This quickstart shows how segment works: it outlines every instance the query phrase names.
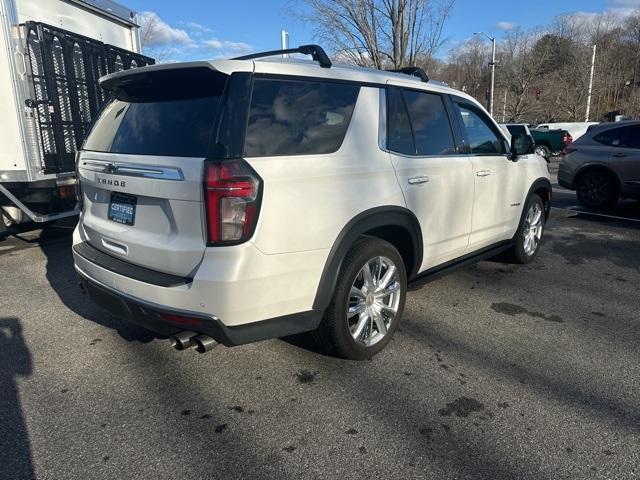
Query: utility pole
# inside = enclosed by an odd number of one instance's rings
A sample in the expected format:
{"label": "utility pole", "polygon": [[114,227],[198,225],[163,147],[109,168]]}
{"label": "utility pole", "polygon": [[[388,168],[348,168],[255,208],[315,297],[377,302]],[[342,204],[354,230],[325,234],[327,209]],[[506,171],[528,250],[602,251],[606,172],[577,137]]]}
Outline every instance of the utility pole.
{"label": "utility pole", "polygon": [[491,116],[493,116],[494,104],[495,79],[496,54],[496,40],[494,36],[492,39],[492,60],[490,65],[491,69],[491,82],[490,91],[489,108],[489,112]]}
{"label": "utility pole", "polygon": [[482,34],[488,38],[492,43],[492,58],[490,64],[489,64],[491,72],[489,104],[489,112],[491,116],[493,116],[494,104],[495,77],[496,57],[496,37],[491,37],[484,32],[480,32],[475,32],[474,35]]}
{"label": "utility pole", "polygon": [[591,60],[590,77],[588,90],[587,103],[585,117],[585,122],[589,122],[592,93],[594,73],[596,53],[596,45],[593,45],[592,62]]}
{"label": "utility pole", "polygon": [[[284,50],[288,49],[288,40],[289,35],[287,31],[283,29],[281,31],[281,49]],[[289,54],[283,54],[282,57],[285,58],[289,58]]]}
{"label": "utility pole", "polygon": [[502,119],[502,123],[505,123],[506,119],[506,112],[507,94],[508,90],[506,88],[504,94],[503,106]]}

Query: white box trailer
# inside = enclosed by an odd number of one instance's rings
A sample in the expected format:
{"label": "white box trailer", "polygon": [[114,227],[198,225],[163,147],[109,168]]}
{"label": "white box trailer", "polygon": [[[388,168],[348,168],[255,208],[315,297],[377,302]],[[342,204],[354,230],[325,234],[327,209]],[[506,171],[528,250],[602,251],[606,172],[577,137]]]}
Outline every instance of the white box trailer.
{"label": "white box trailer", "polygon": [[10,224],[26,221],[45,222],[76,214],[75,187],[75,154],[99,109],[106,99],[97,81],[103,75],[125,69],[152,64],[154,60],[142,55],[134,12],[110,0],[0,0],[0,233]]}

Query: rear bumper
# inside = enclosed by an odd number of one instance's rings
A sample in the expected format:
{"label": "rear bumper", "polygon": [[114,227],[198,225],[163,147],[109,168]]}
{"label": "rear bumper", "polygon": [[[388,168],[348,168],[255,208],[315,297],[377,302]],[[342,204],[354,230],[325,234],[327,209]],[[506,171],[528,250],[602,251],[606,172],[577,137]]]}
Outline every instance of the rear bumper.
{"label": "rear bumper", "polygon": [[[84,285],[94,301],[120,317],[159,333],[169,335],[178,330],[188,330],[209,335],[224,345],[236,345],[313,330],[319,323],[321,316],[312,309],[327,251],[313,251],[279,255],[266,255],[249,242],[238,246],[206,249],[199,267],[189,277],[179,277],[150,270],[125,261],[126,257],[117,258],[88,245],[88,238],[80,222],[74,233],[73,250],[74,266]],[[195,325],[172,322],[160,317],[162,313],[196,319]]]}
{"label": "rear bumper", "polygon": [[[279,338],[311,330],[318,326],[320,319],[320,315],[313,311],[304,312],[234,327],[227,327],[217,317],[196,312],[171,309],[133,298],[99,284],[78,273],[79,280],[82,290],[87,293],[93,302],[118,317],[159,334],[169,336],[185,330],[207,335],[226,346],[235,346],[273,338]],[[189,320],[189,323],[170,321],[167,317],[179,317]]]}
{"label": "rear bumper", "polygon": [[558,184],[562,187],[569,190],[573,190],[574,188],[572,182],[566,178],[562,178],[559,174],[558,176]]}
{"label": "rear bumper", "polygon": [[627,181],[622,183],[622,196],[625,198],[640,199],[640,181]]}
{"label": "rear bumper", "polygon": [[564,167],[561,162],[558,172],[557,176],[558,180],[558,184],[562,187],[566,189],[573,190],[574,188],[573,183],[574,179],[574,175],[572,171]]}

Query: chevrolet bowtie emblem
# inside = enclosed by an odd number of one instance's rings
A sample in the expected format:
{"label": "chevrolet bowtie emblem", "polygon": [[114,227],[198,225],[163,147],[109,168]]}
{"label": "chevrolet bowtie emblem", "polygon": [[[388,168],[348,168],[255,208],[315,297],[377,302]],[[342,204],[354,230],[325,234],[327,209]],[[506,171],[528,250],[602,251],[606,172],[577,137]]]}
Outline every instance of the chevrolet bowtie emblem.
{"label": "chevrolet bowtie emblem", "polygon": [[111,174],[116,173],[118,169],[118,166],[112,163],[108,163],[110,164],[105,165],[105,172]]}

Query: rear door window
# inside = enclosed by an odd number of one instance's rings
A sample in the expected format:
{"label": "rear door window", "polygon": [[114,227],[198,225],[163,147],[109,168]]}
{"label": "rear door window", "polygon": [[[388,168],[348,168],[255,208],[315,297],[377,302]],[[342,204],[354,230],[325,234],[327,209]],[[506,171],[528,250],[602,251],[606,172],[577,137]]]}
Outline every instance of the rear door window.
{"label": "rear door window", "polygon": [[347,131],[359,92],[359,86],[354,84],[265,78],[257,78],[254,84],[245,139],[245,155],[249,157],[260,156],[323,154],[335,152],[340,148]]}
{"label": "rear door window", "polygon": [[444,155],[456,153],[449,117],[441,95],[411,90],[403,90],[404,96],[413,130],[417,155],[423,156],[434,155]]}
{"label": "rear door window", "polygon": [[624,130],[623,128],[615,128],[604,131],[598,134],[592,138],[597,142],[609,146],[620,146],[623,138]]}
{"label": "rear door window", "polygon": [[624,132],[622,142],[622,147],[629,148],[640,149],[640,125],[632,125],[624,128]]}

